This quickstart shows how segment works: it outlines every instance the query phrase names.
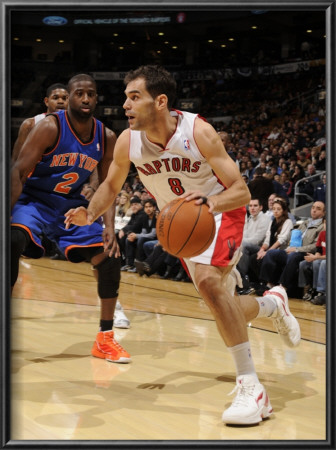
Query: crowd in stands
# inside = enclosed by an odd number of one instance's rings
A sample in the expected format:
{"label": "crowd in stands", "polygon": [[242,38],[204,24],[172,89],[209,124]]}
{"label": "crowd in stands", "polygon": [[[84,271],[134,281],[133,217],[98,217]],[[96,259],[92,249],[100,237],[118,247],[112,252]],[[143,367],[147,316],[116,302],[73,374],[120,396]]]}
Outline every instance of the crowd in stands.
{"label": "crowd in stands", "polygon": [[[323,301],[323,291],[317,289],[317,268],[325,271],[325,246],[320,246],[319,233],[323,231],[322,221],[324,214],[319,218],[294,216],[291,210],[294,206],[303,206],[310,203],[322,205],[325,212],[326,198],[326,120],[325,102],[319,95],[325,88],[324,66],[306,71],[268,76],[248,77],[235,77],[225,80],[215,76],[210,79],[178,80],[178,99],[199,99],[197,112],[211,123],[220,135],[229,154],[236,163],[250,190],[254,204],[246,205],[246,222],[258,239],[248,243],[248,235],[243,238],[243,256],[238,266],[244,281],[240,293],[254,292],[259,293],[274,284],[287,279],[282,272],[289,266],[295,275],[288,286],[289,293],[297,298],[309,299],[313,304],[319,292]],[[137,273],[141,276],[153,276],[180,281],[190,281],[180,261],[165,252],[155,237],[155,224],[157,209],[141,183],[133,166],[119,196],[116,212],[116,233],[123,257],[122,270]],[[99,104],[122,105],[124,100],[122,81],[115,83],[98,81]],[[308,220],[318,222],[311,242],[307,242],[307,233],[300,226]],[[301,231],[302,245],[291,246],[292,231]],[[262,239],[256,231],[256,220],[262,213],[264,217]],[[19,78],[15,83],[15,91],[21,87]],[[106,117],[96,116],[109,126]],[[276,281],[272,276],[276,272],[280,276]],[[292,256],[291,248],[295,248],[296,255]],[[272,264],[276,267],[275,272],[271,270]]]}

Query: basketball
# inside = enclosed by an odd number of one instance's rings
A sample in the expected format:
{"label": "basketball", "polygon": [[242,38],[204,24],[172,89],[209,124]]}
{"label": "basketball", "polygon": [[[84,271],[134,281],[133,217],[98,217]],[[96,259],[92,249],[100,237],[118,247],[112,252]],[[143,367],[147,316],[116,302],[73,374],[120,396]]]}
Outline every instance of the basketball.
{"label": "basketball", "polygon": [[215,234],[215,223],[213,215],[209,213],[209,207],[205,204],[195,205],[194,200],[188,202],[184,199],[177,199],[167,203],[158,214],[156,225],[157,238],[164,249],[169,253],[177,257],[186,258],[196,256],[204,252],[211,244]]}

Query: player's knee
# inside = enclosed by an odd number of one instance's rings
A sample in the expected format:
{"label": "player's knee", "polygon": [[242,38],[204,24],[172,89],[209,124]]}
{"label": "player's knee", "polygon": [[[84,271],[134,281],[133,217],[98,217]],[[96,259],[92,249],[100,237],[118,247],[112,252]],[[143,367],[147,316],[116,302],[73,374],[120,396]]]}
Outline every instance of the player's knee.
{"label": "player's knee", "polygon": [[120,278],[120,267],[121,265],[120,258],[108,257],[98,264],[94,266],[98,273],[98,294],[102,299],[109,298],[113,298],[117,297],[119,292]]}

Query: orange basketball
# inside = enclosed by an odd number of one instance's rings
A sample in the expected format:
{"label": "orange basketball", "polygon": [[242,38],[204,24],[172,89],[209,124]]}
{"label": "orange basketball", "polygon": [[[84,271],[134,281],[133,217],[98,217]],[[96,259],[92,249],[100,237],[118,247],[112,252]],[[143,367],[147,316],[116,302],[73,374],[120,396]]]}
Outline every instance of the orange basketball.
{"label": "orange basketball", "polygon": [[188,202],[184,199],[176,199],[165,205],[158,215],[156,225],[157,238],[162,246],[168,253],[181,258],[187,258],[196,256],[202,253],[210,246],[215,234],[215,223],[213,215],[209,213],[209,207],[205,204],[195,205],[194,200]]}

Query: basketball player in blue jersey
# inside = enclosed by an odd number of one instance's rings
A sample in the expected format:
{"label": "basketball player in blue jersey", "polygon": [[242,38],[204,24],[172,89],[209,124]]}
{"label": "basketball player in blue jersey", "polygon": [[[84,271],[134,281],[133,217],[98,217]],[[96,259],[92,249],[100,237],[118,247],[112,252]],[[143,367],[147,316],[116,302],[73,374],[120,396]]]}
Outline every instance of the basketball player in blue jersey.
{"label": "basketball player in blue jersey", "polygon": [[[55,83],[48,87],[46,91],[46,95],[44,99],[44,103],[47,109],[46,112],[24,120],[20,127],[18,135],[13,147],[12,158],[12,164],[15,162],[24,143],[33,127],[41,120],[45,118],[48,114],[68,109],[69,95],[66,85],[59,83]],[[88,182],[83,184],[81,194],[89,201],[98,187],[99,183],[97,169],[95,169],[91,174]],[[130,322],[124,312],[124,311],[118,299],[117,302],[113,322],[115,328],[130,328]],[[59,258],[60,252],[56,247],[56,257]]]}
{"label": "basketball player in blue jersey", "polygon": [[93,116],[97,101],[96,83],[93,78],[85,74],[79,74],[70,79],[68,84],[69,100],[68,109],[50,114],[33,127],[23,144],[11,171],[11,204],[12,208],[11,229],[11,284],[13,288],[18,276],[20,255],[39,259],[44,253],[40,237],[43,233],[59,247],[69,261],[76,263],[86,260],[92,264],[98,281],[98,291],[101,301],[100,327],[91,351],[93,356],[117,363],[126,363],[130,361],[130,355],[116,341],[112,330],[114,312],[117,300],[120,280],[120,253],[115,239],[114,226],[114,207],[109,209],[103,216],[105,229],[98,219],[92,226],[83,227],[73,226],[66,230],[64,224],[64,214],[70,207],[87,206],[88,202],[81,193],[83,186],[96,168],[100,181],[104,180],[113,157],[116,135]]}
{"label": "basketball player in blue jersey", "polygon": [[114,157],[106,179],[99,187],[88,206],[72,209],[65,214],[67,228],[71,224],[86,226],[92,222],[111,206],[128,174],[131,162],[133,162],[145,187],[155,198],[160,208],[170,201],[179,197],[199,204],[206,203],[216,222],[216,234],[210,247],[201,255],[184,260],[196,287],[211,310],[222,338],[233,358],[237,372],[236,395],[230,407],[223,412],[222,419],[224,423],[245,425],[257,423],[270,416],[272,407],[264,386],[260,383],[253,362],[247,331],[246,323],[257,317],[272,317],[277,330],[287,345],[293,347],[300,343],[300,327],[294,316],[290,313],[286,291],[279,286],[273,288],[260,298],[245,296],[235,298],[227,283],[232,270],[239,258],[239,247],[242,239],[245,214],[250,195],[236,165],[227,153],[216,130],[198,115],[172,109],[176,88],[175,79],[161,66],[143,66],[125,76],[126,96],[124,107],[130,128],[123,131],[117,140]]}

